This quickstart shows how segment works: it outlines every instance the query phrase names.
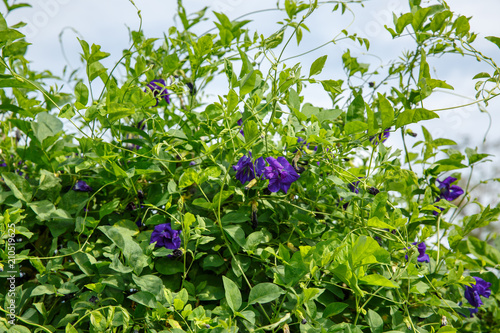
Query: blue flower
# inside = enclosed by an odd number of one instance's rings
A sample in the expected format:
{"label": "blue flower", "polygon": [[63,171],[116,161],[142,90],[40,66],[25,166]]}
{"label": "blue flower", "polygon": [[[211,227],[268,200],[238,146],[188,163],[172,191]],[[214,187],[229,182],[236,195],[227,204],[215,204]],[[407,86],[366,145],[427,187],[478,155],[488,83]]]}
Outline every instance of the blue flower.
{"label": "blue flower", "polygon": [[297,180],[300,177],[290,163],[283,157],[279,157],[276,159],[272,157],[268,157],[266,160],[270,166],[264,168],[264,177],[269,180],[268,190],[272,192],[278,192],[281,188],[286,194],[291,184]]}
{"label": "blue flower", "polygon": [[[418,244],[417,249],[419,253],[419,257],[418,255],[417,260],[419,262],[430,262],[430,258],[428,254],[424,253],[426,252],[426,244],[423,242]],[[405,258],[407,260],[408,260],[408,256],[406,253]],[[413,245],[417,245],[417,242],[415,242],[411,244]]]}
{"label": "blue flower", "polygon": [[471,318],[473,314],[478,312],[478,309],[483,303],[480,297],[481,296],[488,298],[491,294],[491,290],[489,288],[491,287],[491,283],[487,282],[481,278],[475,276],[476,284],[470,287],[466,286],[464,296],[468,301],[475,309],[469,309]]}
{"label": "blue flower", "polygon": [[386,141],[389,138],[390,134],[390,128],[388,128],[383,131],[384,132],[377,134],[379,135],[371,136],[369,139],[370,142],[375,145],[378,145],[378,143],[382,142],[382,143]]}
{"label": "blue flower", "polygon": [[440,190],[440,195],[439,199],[444,199],[448,201],[452,201],[456,199],[461,195],[464,193],[463,189],[457,185],[452,185],[450,184],[454,183],[457,179],[453,177],[447,177],[443,182],[438,179],[435,180],[439,183],[438,187]]}
{"label": "blue flower", "polygon": [[163,223],[165,224],[156,225],[151,235],[150,244],[156,242],[155,247],[164,247],[173,250],[178,249],[181,245],[181,240],[180,236],[181,232],[180,230],[173,230],[170,223]]}
{"label": "blue flower", "polygon": [[355,192],[353,193],[359,194],[359,190],[358,188],[360,181],[358,181],[348,184],[348,187],[351,192]]}
{"label": "blue flower", "polygon": [[[243,121],[241,117],[237,122],[237,123],[241,128],[243,125]],[[244,134],[243,127],[240,131],[241,135],[244,136]]]}
{"label": "blue flower", "polygon": [[76,191],[87,192],[91,192],[92,190],[92,189],[86,182],[82,180],[78,180],[76,184],[74,185],[73,190]]}
{"label": "blue flower", "polygon": [[156,99],[156,104],[153,106],[157,106],[160,99],[164,99],[167,104],[171,103],[170,102],[169,95],[166,88],[166,81],[162,79],[157,79],[148,83],[147,88],[145,91],[146,93],[148,88],[151,91]]}
{"label": "blue flower", "polygon": [[236,179],[237,179],[243,184],[254,179],[256,174],[259,178],[262,174],[264,169],[265,163],[262,157],[258,158],[255,162],[255,167],[253,162],[251,153],[249,153],[249,156],[242,156],[235,166],[233,166],[233,170],[237,171],[236,175]]}
{"label": "blue flower", "polygon": [[[448,201],[452,201],[456,199],[465,192],[463,190],[459,185],[450,185],[458,179],[452,177],[447,177],[445,180],[441,181],[438,179],[436,179],[440,193],[439,197],[434,201],[437,202],[443,199]],[[432,214],[439,215],[435,210]],[[437,207],[442,211],[445,209]]]}

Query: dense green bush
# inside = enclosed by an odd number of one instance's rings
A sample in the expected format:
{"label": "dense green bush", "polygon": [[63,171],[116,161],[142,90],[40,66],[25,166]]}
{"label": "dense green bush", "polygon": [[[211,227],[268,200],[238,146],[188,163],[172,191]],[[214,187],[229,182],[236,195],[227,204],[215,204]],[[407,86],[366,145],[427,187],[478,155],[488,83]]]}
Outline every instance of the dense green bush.
{"label": "dense green bush", "polygon": [[[432,75],[427,58],[458,54],[475,57],[491,66],[491,72],[475,75],[478,105],[498,95],[499,71],[494,61],[473,48],[477,35],[469,30],[469,18],[453,13],[444,1],[424,5],[418,0],[410,0],[408,12],[394,15],[394,25],[386,29],[396,41],[404,35],[413,37],[414,48],[391,60],[387,66],[374,68],[357,60],[355,52],[346,50],[340,59],[320,57],[304,70],[296,58],[283,62],[283,50],[315,32],[308,32],[308,19],[317,9],[345,13],[349,2],[288,1],[280,2],[282,28],[268,37],[247,29],[248,20],[231,20],[223,13],[216,13],[215,28],[198,36],[192,31],[207,15],[206,10],[189,15],[178,0],[179,26],[169,28],[162,39],[147,38],[141,30],[130,32],[132,43],[113,68],[105,68],[101,60],[110,56],[98,46],[79,39],[85,76],[73,81],[73,92],[62,90],[57,77],[31,70],[23,34],[0,18],[1,175],[0,198],[0,250],[2,278],[9,283],[0,285],[0,331],[15,332],[279,332],[499,332],[500,326],[498,269],[500,250],[468,234],[498,219],[500,207],[484,207],[470,196],[472,169],[489,156],[472,149],[458,150],[452,140],[434,137],[422,126],[423,137],[410,148],[406,137],[416,135],[416,124],[439,116],[423,102],[438,88],[452,90],[452,86]],[[321,88],[331,99],[331,107],[318,107],[304,91],[305,86]],[[332,44],[348,38],[369,50],[370,40],[343,30]],[[338,62],[343,75],[319,79],[326,62]],[[215,100],[204,93],[214,78],[226,80]],[[395,134],[402,137],[404,150],[395,149],[388,143]],[[464,216],[458,213],[470,203],[479,207],[476,214]],[[125,77],[114,75],[116,67],[124,68]],[[490,41],[500,46],[500,38],[489,37]]]}

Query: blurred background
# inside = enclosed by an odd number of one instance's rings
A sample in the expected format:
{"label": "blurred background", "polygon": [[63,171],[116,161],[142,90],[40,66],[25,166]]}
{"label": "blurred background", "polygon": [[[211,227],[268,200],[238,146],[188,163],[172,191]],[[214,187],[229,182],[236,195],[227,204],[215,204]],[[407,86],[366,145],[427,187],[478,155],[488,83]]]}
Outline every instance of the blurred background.
{"label": "blurred background", "polygon": [[[101,63],[112,68],[122,55],[122,51],[130,46],[129,30],[138,30],[140,23],[136,8],[127,0],[24,0],[32,6],[15,10],[5,18],[10,26],[22,21],[28,24],[21,29],[30,45],[26,58],[32,62],[32,69],[40,71],[46,70],[64,79],[72,71],[79,70],[82,78],[84,73],[79,54],[81,49],[76,37],[101,46],[101,50],[112,54]],[[290,67],[300,61],[306,73],[311,63],[320,56],[329,55],[326,65],[318,79],[344,79],[341,56],[347,49],[362,62],[371,63],[372,68],[386,64],[391,59],[395,59],[405,51],[414,49],[411,36],[394,40],[384,26],[393,26],[393,13],[399,14],[409,11],[408,0],[378,0],[350,4],[345,16],[331,10],[331,5],[322,7],[305,22],[312,32],[304,32],[303,41],[299,48],[294,41],[283,55]],[[472,184],[477,184],[482,180],[494,178],[500,179],[500,98],[492,99],[487,107],[480,109],[477,104],[472,104],[475,94],[473,76],[480,72],[492,72],[489,67],[473,58],[450,54],[444,58],[428,58],[432,75],[452,85],[454,90],[440,90],[426,101],[426,108],[432,110],[461,105],[456,109],[439,111],[440,118],[427,121],[423,123],[434,138],[444,137],[454,140],[458,145],[454,148],[464,151],[465,147],[478,148],[479,152],[492,154],[490,162],[476,167],[472,179]],[[211,11],[224,12],[231,20],[246,15],[243,19],[253,20],[247,27],[267,37],[281,27],[278,22],[286,17],[284,13],[276,10],[276,2],[267,0],[183,0],[184,5],[189,14],[208,6],[209,19],[196,27],[195,32],[200,35],[212,28],[215,17]],[[494,44],[486,40],[485,36],[500,36],[500,27],[497,23],[500,0],[452,0],[447,3],[455,13],[471,17],[471,31],[478,33],[476,48],[500,64],[500,49]],[[140,9],[143,20],[142,25],[146,37],[162,39],[169,27],[178,23],[175,19],[177,0],[136,0],[135,4]],[[371,44],[369,51],[350,40],[328,45],[301,57],[295,57],[333,39],[343,29],[369,39]],[[477,186],[471,195],[479,197],[483,205],[498,203],[500,190],[497,181]],[[318,107],[331,107],[331,101],[323,91],[306,87],[306,100]],[[220,81],[214,80],[207,92],[207,103],[215,100],[217,95],[225,93],[227,84],[223,76]],[[419,135],[406,141],[410,147],[416,142],[423,139],[421,125],[413,125],[412,130]],[[385,144],[402,148],[401,135],[396,131]],[[481,239],[499,229],[498,222],[484,229]],[[464,187],[471,170],[464,170],[460,185]],[[67,82],[65,87],[71,92],[74,82]],[[437,1],[422,1],[424,7]],[[473,208],[463,212],[469,214],[475,212]],[[6,8],[1,4],[0,8],[4,14]],[[116,72],[120,77],[120,65]]]}

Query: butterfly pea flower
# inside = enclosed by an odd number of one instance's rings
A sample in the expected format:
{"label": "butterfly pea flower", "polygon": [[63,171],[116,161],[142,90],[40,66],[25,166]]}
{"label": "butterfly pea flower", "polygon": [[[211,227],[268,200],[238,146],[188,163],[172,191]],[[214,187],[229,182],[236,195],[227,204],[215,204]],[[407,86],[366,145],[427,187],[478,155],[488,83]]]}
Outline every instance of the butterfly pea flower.
{"label": "butterfly pea flower", "polygon": [[465,289],[464,296],[468,301],[475,309],[469,309],[471,318],[477,311],[478,313],[478,309],[483,303],[480,297],[481,296],[488,298],[491,294],[490,286],[491,288],[491,283],[487,282],[481,278],[477,277],[472,277],[476,280],[476,284],[471,286],[472,287],[466,286]]}
{"label": "butterfly pea flower", "polygon": [[276,159],[272,157],[268,157],[266,160],[269,166],[265,167],[263,172],[264,178],[269,180],[268,190],[272,192],[277,192],[281,189],[286,193],[293,182],[295,182],[300,177],[295,170],[291,164],[283,157],[279,157]]}
{"label": "butterfly pea flower", "polygon": [[[300,137],[297,138],[297,143],[302,143],[302,146],[306,145],[307,149],[310,149],[310,143],[307,143],[306,140]],[[316,153],[318,149],[318,146],[316,146],[313,149]],[[296,153],[298,151],[296,150],[292,153]]]}
{"label": "butterfly pea flower", "polygon": [[348,187],[351,192],[355,192],[353,193],[359,194],[359,190],[358,188],[360,181],[358,181],[348,184]]}
{"label": "butterfly pea flower", "polygon": [[444,199],[448,201],[452,201],[456,199],[465,192],[463,190],[460,186],[456,185],[452,185],[450,184],[454,183],[457,179],[453,177],[448,177],[443,181],[438,180],[440,179],[435,180],[439,183],[438,187],[440,190],[440,198],[438,199]]}
{"label": "butterfly pea flower", "polygon": [[[449,201],[452,201],[456,199],[465,192],[463,190],[460,186],[456,185],[452,185],[457,179],[453,177],[447,177],[445,180],[441,181],[438,179],[435,180],[438,182],[438,187],[440,191],[440,196],[436,199],[436,203],[442,199]],[[442,212],[445,209],[438,207]],[[435,215],[439,214],[437,212],[433,212],[434,216]]]}
{"label": "butterfly pea flower", "polygon": [[251,153],[249,153],[249,156],[242,156],[235,166],[233,166],[233,170],[237,171],[236,175],[236,179],[237,179],[243,184],[256,178],[255,176],[260,177],[263,172],[265,164],[264,159],[261,157],[256,160],[254,165]]}
{"label": "butterfly pea flower", "polygon": [[[411,245],[417,245],[417,250],[418,250],[419,254],[418,258],[417,256],[417,261],[420,262],[430,262],[430,258],[428,254],[424,253],[426,252],[426,245],[424,242],[417,244],[417,242],[415,242]],[[408,256],[406,253],[405,258],[408,262]]]}
{"label": "butterfly pea flower", "polygon": [[170,100],[169,95],[166,88],[166,81],[162,79],[156,79],[150,82],[149,82],[145,91],[146,93],[148,88],[151,91],[156,99],[156,104],[153,106],[157,106],[160,100],[164,99],[167,104],[170,104]]}
{"label": "butterfly pea flower", "polygon": [[383,131],[384,132],[377,134],[379,135],[371,136],[369,139],[369,140],[372,144],[377,145],[381,142],[383,143],[389,138],[390,134],[390,128],[388,128]]}
{"label": "butterfly pea flower", "polygon": [[84,181],[82,180],[78,180],[76,184],[74,185],[73,190],[76,191],[85,192],[89,192],[93,191],[91,187]]}
{"label": "butterfly pea flower", "polygon": [[[243,121],[241,117],[237,122],[237,123],[241,128],[243,125]],[[244,135],[244,133],[243,128],[238,132],[240,132],[243,137]]]}
{"label": "butterfly pea flower", "polygon": [[178,249],[181,245],[181,240],[180,236],[181,232],[180,230],[173,230],[170,223],[165,223],[161,224],[155,226],[153,231],[151,235],[150,244],[157,242],[156,243],[155,247],[164,247],[168,249],[174,250]]}

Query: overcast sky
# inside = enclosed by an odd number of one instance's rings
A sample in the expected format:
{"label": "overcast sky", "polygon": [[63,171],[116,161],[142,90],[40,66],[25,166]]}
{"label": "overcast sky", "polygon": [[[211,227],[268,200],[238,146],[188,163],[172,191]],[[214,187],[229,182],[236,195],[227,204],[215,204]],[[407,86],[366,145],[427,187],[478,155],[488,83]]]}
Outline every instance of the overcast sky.
{"label": "overcast sky", "polygon": [[[34,6],[16,10],[7,17],[8,24],[14,24],[21,20],[29,24],[22,30],[31,44],[27,57],[36,70],[49,69],[58,76],[66,63],[59,44],[60,35],[63,30],[62,38],[70,68],[81,66],[79,59],[80,47],[76,39],[76,30],[87,42],[102,45],[102,50],[112,54],[104,65],[111,66],[121,57],[122,50],[129,47],[128,27],[135,30],[140,25],[135,9],[128,0],[24,0]],[[392,25],[392,12],[400,13],[408,11],[408,0],[373,0],[366,2],[364,9],[357,5],[352,6],[356,13],[355,21],[349,28],[349,32],[355,32],[370,39],[371,45],[370,53],[387,59],[396,57],[408,44],[403,40],[393,41],[383,25]],[[437,72],[433,75],[445,80],[455,87],[454,95],[439,93],[425,105],[430,109],[465,104],[474,93],[474,82],[470,79],[478,72],[491,70],[473,59],[453,55],[442,59],[433,59],[431,64]],[[477,47],[500,64],[500,50],[493,44],[485,40],[485,36],[495,35],[500,37],[500,27],[497,16],[500,11],[500,0],[449,0],[448,3],[455,12],[472,17],[471,30],[479,33]],[[441,119],[424,122],[435,137],[446,136],[462,143],[467,135],[471,138],[469,145],[480,147],[488,117],[478,111],[477,107],[472,106],[440,113]],[[351,22],[352,16],[342,16],[320,8],[307,23],[314,33],[304,35],[304,41],[299,50],[295,45],[287,50],[286,56],[292,56],[329,40]],[[176,0],[134,0],[142,13],[145,36],[162,38],[163,34],[172,25],[176,7]],[[305,74],[313,60],[325,54],[330,55],[320,79],[341,78],[340,56],[347,48],[351,48],[351,54],[361,56],[361,60],[374,61],[374,56],[363,55],[366,51],[352,44],[331,45],[302,58],[294,59],[292,63],[301,62]],[[208,5],[216,11],[223,11],[232,19],[246,13],[275,6],[276,0],[183,0],[189,13]],[[247,17],[255,20],[250,27],[256,28],[266,36],[278,29],[277,21],[284,16],[278,12],[269,12]],[[500,131],[496,130],[500,123],[500,102],[495,100],[488,109],[494,121],[489,140],[500,140]],[[317,91],[311,90],[306,98],[318,106],[328,106],[329,98]],[[199,32],[212,25],[209,20],[200,27]],[[216,95],[219,87],[211,87],[211,92]],[[225,86],[220,89],[220,94],[224,93]],[[414,129],[419,132],[419,125]]]}

